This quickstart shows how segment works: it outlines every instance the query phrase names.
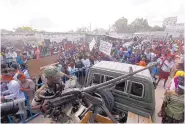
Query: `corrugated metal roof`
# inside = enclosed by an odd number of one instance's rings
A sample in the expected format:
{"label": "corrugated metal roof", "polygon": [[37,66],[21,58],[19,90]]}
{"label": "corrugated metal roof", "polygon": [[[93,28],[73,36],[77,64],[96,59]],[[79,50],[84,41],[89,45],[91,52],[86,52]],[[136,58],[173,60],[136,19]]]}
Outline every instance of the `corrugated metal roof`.
{"label": "corrugated metal roof", "polygon": [[[144,67],[136,65],[129,64],[125,63],[116,62],[108,61],[102,61],[96,64],[91,67],[92,68],[97,69],[95,68],[100,69],[102,69],[112,71],[118,71],[124,73],[129,73],[129,67],[132,67],[133,71],[139,70],[143,68],[144,68]],[[136,75],[145,77],[151,79],[152,79],[151,75],[148,69],[146,70],[145,70],[136,74]]]}

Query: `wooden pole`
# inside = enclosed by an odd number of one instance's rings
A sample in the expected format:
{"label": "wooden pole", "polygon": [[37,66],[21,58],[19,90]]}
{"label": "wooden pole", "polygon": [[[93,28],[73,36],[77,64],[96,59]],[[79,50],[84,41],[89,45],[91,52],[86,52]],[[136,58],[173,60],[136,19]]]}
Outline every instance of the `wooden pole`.
{"label": "wooden pole", "polygon": [[40,69],[43,69],[49,66],[53,66],[57,64],[59,64],[59,62],[51,64],[44,66],[40,67]]}

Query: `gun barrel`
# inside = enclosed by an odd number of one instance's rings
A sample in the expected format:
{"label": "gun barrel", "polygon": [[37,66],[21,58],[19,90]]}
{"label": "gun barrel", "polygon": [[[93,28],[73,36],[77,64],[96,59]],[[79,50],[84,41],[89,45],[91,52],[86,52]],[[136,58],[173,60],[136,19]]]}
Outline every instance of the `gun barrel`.
{"label": "gun barrel", "polygon": [[[86,87],[81,91],[86,92],[91,92],[99,88],[104,87],[107,85],[108,85],[115,82],[118,83],[119,79],[120,80],[124,81],[123,80],[127,79],[131,76],[133,76],[133,75],[145,70],[146,70],[159,64],[157,61],[156,63],[152,64],[152,65],[141,69],[130,73],[125,75],[120,76],[111,80],[105,82],[97,85]],[[121,82],[122,81],[119,82],[120,84]]]}

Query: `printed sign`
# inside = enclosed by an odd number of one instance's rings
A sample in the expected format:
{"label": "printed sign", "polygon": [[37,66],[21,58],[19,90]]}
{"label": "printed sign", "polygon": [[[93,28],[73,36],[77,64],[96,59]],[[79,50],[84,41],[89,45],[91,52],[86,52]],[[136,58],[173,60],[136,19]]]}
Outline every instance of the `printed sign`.
{"label": "printed sign", "polygon": [[94,39],[93,37],[93,39],[90,43],[89,46],[90,52],[92,50],[96,43],[96,41]]}
{"label": "printed sign", "polygon": [[112,44],[102,40],[100,42],[99,50],[105,54],[110,56],[111,51],[112,47]]}

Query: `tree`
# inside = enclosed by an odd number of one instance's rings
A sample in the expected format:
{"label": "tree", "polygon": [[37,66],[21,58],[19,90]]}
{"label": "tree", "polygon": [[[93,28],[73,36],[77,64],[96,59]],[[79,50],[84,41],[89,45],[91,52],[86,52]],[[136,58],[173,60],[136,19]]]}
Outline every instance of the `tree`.
{"label": "tree", "polygon": [[23,26],[21,27],[19,27],[15,29],[14,28],[15,32],[32,32],[37,30],[30,28],[32,27]]}
{"label": "tree", "polygon": [[119,19],[115,22],[114,27],[116,32],[119,33],[124,33],[129,31],[127,31],[128,29],[128,24],[127,26],[128,20],[125,18],[123,17]]}
{"label": "tree", "polygon": [[135,30],[133,25],[130,25],[129,23],[128,28],[127,32],[128,31],[127,33],[134,33],[134,29]]}
{"label": "tree", "polygon": [[130,32],[135,32],[146,31],[150,30],[150,27],[148,23],[147,19],[140,18],[136,18],[130,25],[130,28],[132,28],[132,31]]}

